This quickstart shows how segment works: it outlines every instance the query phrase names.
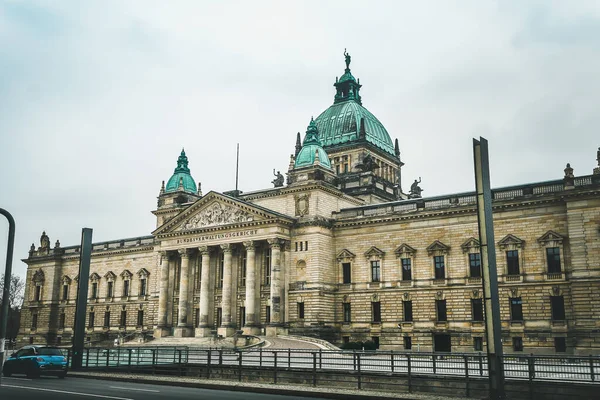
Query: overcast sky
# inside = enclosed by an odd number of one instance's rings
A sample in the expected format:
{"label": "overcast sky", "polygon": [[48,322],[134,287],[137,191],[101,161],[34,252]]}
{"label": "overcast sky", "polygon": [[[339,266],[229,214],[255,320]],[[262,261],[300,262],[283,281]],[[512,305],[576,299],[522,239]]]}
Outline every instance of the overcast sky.
{"label": "overcast sky", "polygon": [[[42,229],[64,246],[79,243],[82,226],[94,228],[94,242],[149,234],[155,227],[153,211],[162,180],[170,178],[181,148],[185,147],[193,178],[202,183],[203,192],[231,190],[235,184],[235,143],[240,142],[240,190],[248,191],[271,187],[273,167],[286,172],[298,130],[304,133],[311,116],[317,116],[333,103],[335,77],[344,74],[344,47],[352,56],[352,73],[361,80],[363,103],[400,143],[405,191],[421,175],[425,197],[474,190],[471,138],[482,136],[490,141],[492,187],[559,179],[567,162],[572,163],[576,176],[592,174],[600,138],[600,3],[596,1],[350,1],[121,1],[36,1],[0,0],[0,206],[12,212],[17,222],[14,271],[25,274],[24,259],[32,242],[38,246]],[[0,221],[0,261],[4,261],[8,224]]]}

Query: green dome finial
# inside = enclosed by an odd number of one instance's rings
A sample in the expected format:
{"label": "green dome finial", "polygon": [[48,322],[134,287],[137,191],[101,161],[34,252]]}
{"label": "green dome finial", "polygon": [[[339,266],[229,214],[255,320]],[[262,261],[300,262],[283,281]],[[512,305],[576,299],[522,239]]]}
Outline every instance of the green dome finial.
{"label": "green dome finial", "polygon": [[169,180],[165,188],[165,193],[174,192],[180,190],[180,185],[185,192],[190,192],[195,194],[197,190],[196,184],[190,173],[190,170],[188,166],[188,159],[183,148],[178,158],[176,167],[173,174]]}
{"label": "green dome finial", "polygon": [[322,147],[319,138],[319,134],[317,126],[313,118],[311,116],[311,120],[307,128],[302,148],[295,158],[294,168],[309,166],[314,165],[316,160],[323,167],[331,169],[330,161],[328,155]]}

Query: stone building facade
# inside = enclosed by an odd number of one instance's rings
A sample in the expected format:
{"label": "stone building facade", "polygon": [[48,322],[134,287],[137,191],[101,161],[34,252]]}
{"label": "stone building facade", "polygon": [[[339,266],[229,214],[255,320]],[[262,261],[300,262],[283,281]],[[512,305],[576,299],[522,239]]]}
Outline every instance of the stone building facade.
{"label": "stone building facade", "polygon": [[[480,351],[485,347],[481,274],[475,192],[423,198],[417,180],[408,191],[402,190],[400,151],[380,122],[362,106],[359,81],[350,73],[348,54],[344,76],[336,78],[334,104],[309,125],[303,141],[298,134],[295,152],[291,155],[286,184],[282,175],[276,177],[273,188],[252,192],[203,193],[192,177],[185,152],[180,155],[173,177],[161,187],[156,211],[156,230],[147,236],[93,244],[86,323],[88,340],[93,343],[120,338],[143,337],[232,335],[241,330],[248,334],[295,334],[317,336],[336,342],[374,340],[381,348],[429,351]],[[600,349],[600,148],[597,167],[591,174],[575,177],[569,164],[559,180],[492,190],[503,341],[507,352],[528,352],[598,354]],[[62,247],[57,240],[53,247],[45,232],[38,246],[32,245],[27,259],[27,284],[19,340],[23,343],[69,344],[73,332],[80,246]]]}

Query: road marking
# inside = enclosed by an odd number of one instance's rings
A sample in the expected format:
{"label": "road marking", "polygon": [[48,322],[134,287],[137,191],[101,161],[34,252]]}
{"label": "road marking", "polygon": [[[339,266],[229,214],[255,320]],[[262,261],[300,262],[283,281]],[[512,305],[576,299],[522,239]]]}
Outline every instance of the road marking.
{"label": "road marking", "polygon": [[7,387],[23,389],[42,391],[52,392],[83,396],[100,398],[118,400],[133,400],[135,399],[127,398],[110,396],[88,393],[73,392],[61,390],[57,390],[41,388],[26,387],[11,385],[2,385],[2,387]]}
{"label": "road marking", "polygon": [[25,378],[9,377],[4,377],[4,379],[11,379],[18,380],[31,381],[32,379]]}
{"label": "road marking", "polygon": [[125,390],[140,391],[149,392],[160,393],[160,391],[158,390],[146,389],[134,388],[118,387],[114,386],[110,386],[110,388],[117,389]]}

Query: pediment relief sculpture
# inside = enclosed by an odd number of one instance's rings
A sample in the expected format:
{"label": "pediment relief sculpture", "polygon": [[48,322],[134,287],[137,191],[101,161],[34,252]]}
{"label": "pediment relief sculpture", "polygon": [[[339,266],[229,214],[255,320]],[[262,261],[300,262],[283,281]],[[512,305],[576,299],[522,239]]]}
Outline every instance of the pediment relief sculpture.
{"label": "pediment relief sculpture", "polygon": [[251,214],[239,208],[223,204],[218,202],[214,202],[193,216],[188,220],[182,224],[180,230],[189,230],[213,226],[231,224],[235,223],[250,222],[254,220],[254,216]]}

